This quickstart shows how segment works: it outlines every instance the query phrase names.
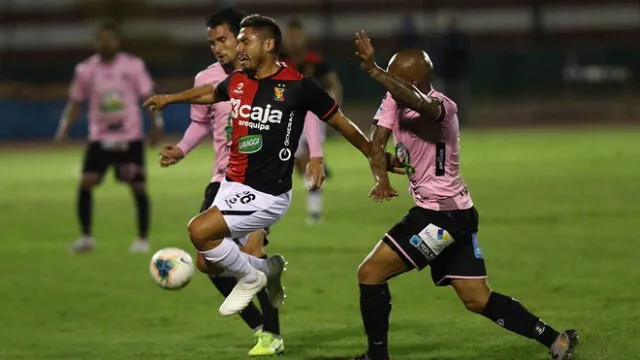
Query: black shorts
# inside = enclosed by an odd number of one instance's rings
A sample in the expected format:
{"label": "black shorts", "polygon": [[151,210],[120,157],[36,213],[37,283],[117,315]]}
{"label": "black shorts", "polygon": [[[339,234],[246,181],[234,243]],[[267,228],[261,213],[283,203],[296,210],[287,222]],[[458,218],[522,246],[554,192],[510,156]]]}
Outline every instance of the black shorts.
{"label": "black shorts", "polygon": [[[433,211],[414,206],[407,215],[386,234],[383,241],[397,252],[410,269],[416,268],[420,270],[430,264],[432,280],[437,286],[445,286],[450,284],[451,279],[462,279],[485,278],[487,277],[484,259],[477,239],[478,227],[478,211],[473,207],[466,210],[442,211]],[[430,225],[446,230],[455,241],[447,247],[438,255],[430,261],[429,249],[425,247],[418,235]]]}
{"label": "black shorts", "polygon": [[[210,208],[220,188],[220,182],[211,182],[205,189],[204,199],[201,205],[200,212],[202,212]],[[270,232],[269,226],[263,230],[265,231],[264,246],[268,245],[269,241],[268,236]],[[240,245],[238,239],[233,240]]]}
{"label": "black shorts", "polygon": [[109,167],[113,166],[116,173],[116,179],[123,182],[144,182],[146,178],[145,175],[145,158],[143,141],[126,142],[110,146],[101,142],[90,142],[85,151],[83,167],[83,173],[98,173],[101,180]]}

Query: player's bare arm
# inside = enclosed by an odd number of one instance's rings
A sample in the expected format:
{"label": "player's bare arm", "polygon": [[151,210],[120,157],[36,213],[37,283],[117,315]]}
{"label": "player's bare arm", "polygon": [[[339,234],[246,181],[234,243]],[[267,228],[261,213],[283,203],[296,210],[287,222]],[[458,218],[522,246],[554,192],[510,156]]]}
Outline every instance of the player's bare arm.
{"label": "player's bare arm", "polygon": [[211,84],[206,84],[179,93],[155,95],[151,97],[144,103],[144,107],[151,110],[160,110],[170,104],[175,103],[206,104],[212,104],[216,102],[215,91],[215,86]]}
{"label": "player's bare arm", "polygon": [[390,185],[387,170],[388,172],[390,166],[389,162],[390,159],[388,155],[385,151],[385,147],[391,133],[389,129],[375,125],[371,141],[371,145],[370,160],[371,168],[375,178],[376,184],[370,192],[369,196],[373,198],[376,201],[388,200],[399,195],[397,193]]}
{"label": "player's bare arm", "polygon": [[351,144],[362,152],[368,159],[376,184],[369,194],[375,201],[380,201],[397,196],[397,192],[390,186],[386,168],[386,161],[383,148],[382,151],[382,157],[378,156],[372,156],[372,144],[359,128],[339,110],[331,118],[327,120],[328,124],[342,134]]}
{"label": "player's bare arm", "polygon": [[[374,142],[374,136],[377,130],[380,134],[376,136],[380,137],[378,141],[383,149],[386,149],[389,139],[392,133],[391,130],[385,128],[377,129],[381,128],[374,123],[373,123],[370,129],[370,137],[372,140],[372,146],[378,146]],[[406,175],[406,170],[395,155],[389,152],[384,152],[387,169],[387,171],[396,174],[402,175]]]}
{"label": "player's bare arm", "polygon": [[79,116],[82,107],[82,103],[74,101],[69,101],[66,105],[60,118],[59,125],[54,138],[57,141],[61,141],[65,140],[68,136],[71,127],[75,123]]}
{"label": "player's bare arm", "polygon": [[363,30],[356,34],[356,56],[360,59],[363,70],[367,71],[372,78],[384,85],[396,101],[403,106],[416,111],[432,121],[439,120],[441,113],[441,104],[439,100],[426,95],[409,82],[399,77],[393,75],[379,67],[375,62],[374,56],[375,52],[370,39]]}

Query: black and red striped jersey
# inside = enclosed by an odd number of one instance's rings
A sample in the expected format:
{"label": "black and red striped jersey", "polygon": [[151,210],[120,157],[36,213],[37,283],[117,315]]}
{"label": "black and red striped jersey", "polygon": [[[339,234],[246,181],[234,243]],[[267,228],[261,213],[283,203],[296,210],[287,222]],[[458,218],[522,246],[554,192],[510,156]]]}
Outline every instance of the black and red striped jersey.
{"label": "black and red striped jersey", "polygon": [[338,110],[338,105],[313,79],[304,77],[294,68],[282,65],[274,75],[259,80],[245,71],[236,71],[216,86],[216,100],[221,101],[230,101],[231,105],[232,143],[226,175],[227,180],[246,184],[259,191],[274,195],[285,193],[292,188],[292,174],[294,166],[294,156],[303,128],[305,115],[309,110],[324,121],[332,117]]}

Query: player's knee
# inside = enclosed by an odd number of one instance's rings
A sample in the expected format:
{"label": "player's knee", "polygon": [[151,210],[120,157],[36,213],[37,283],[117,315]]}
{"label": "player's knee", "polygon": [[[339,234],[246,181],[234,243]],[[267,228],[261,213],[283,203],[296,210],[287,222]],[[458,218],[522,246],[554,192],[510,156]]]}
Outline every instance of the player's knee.
{"label": "player's knee", "polygon": [[131,189],[135,195],[145,195],[147,191],[145,182],[137,181],[135,182],[131,182],[130,185]]}
{"label": "player's knee", "polygon": [[187,228],[190,238],[195,247],[198,248],[200,247],[198,246],[208,239],[205,223],[201,216],[197,216],[192,218],[188,224]]}
{"label": "player's knee", "polygon": [[381,274],[379,267],[370,261],[365,261],[359,265],[357,273],[359,284],[365,284],[372,285],[384,283],[386,277]]}
{"label": "player's knee", "polygon": [[481,313],[484,309],[487,303],[487,299],[481,298],[483,297],[475,296],[477,297],[473,297],[465,298],[461,299],[466,309],[472,312],[477,313]]}
{"label": "player's knee", "polygon": [[488,301],[491,294],[491,290],[485,279],[472,280],[462,279],[456,279],[452,281],[452,285],[456,291],[461,301],[468,310],[477,313],[481,313],[484,309]]}
{"label": "player's knee", "polygon": [[99,185],[100,181],[100,177],[96,175],[84,175],[81,180],[80,183],[80,188],[84,190],[90,190]]}

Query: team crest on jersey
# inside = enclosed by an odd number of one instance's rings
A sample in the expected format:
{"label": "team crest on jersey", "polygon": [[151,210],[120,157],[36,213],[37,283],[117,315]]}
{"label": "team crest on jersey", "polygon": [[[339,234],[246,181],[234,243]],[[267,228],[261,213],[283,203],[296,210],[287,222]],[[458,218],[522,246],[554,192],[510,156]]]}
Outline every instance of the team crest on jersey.
{"label": "team crest on jersey", "polygon": [[407,175],[413,175],[415,172],[415,167],[411,163],[411,156],[409,151],[405,145],[401,143],[398,143],[395,148],[396,157],[402,166],[405,170]]}
{"label": "team crest on jersey", "polygon": [[284,102],[285,100],[284,94],[285,90],[285,89],[284,85],[280,84],[279,84],[275,87],[274,88],[274,99],[275,101]]}
{"label": "team crest on jersey", "polygon": [[234,93],[238,94],[242,94],[243,92],[244,83],[238,83],[238,84],[235,90],[234,89]]}

